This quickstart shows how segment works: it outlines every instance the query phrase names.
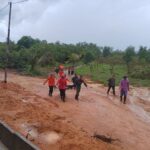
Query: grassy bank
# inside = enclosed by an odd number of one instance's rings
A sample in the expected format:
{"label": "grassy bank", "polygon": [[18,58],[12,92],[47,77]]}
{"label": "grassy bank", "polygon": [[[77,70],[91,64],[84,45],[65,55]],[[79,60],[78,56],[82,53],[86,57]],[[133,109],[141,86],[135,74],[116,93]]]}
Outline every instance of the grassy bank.
{"label": "grassy bank", "polygon": [[[77,74],[88,76],[94,81],[99,82],[105,85],[107,85],[107,81],[109,77],[110,78],[112,73],[111,73],[112,71],[111,66],[106,64],[100,64],[98,65],[95,64],[91,65],[84,65],[76,69]],[[118,85],[120,81],[124,75],[127,75],[127,70],[125,65],[117,65],[115,66],[114,67],[114,72],[116,79],[116,84]],[[131,84],[135,86],[143,86],[150,87],[150,79],[144,79],[146,80],[141,79],[137,79],[132,77],[131,78],[129,74],[128,76]]]}

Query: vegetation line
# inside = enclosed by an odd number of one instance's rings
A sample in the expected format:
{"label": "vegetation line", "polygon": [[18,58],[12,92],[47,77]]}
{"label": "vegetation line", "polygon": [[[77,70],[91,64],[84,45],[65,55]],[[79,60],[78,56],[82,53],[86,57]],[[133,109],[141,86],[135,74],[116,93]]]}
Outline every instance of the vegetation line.
{"label": "vegetation line", "polygon": [[[111,47],[107,46],[102,47],[95,45],[97,44],[82,42],[84,43],[70,44],[66,44],[58,42],[54,43],[49,43],[45,40],[34,39],[29,36],[23,36],[17,43],[13,42],[10,42],[10,49],[8,67],[10,69],[14,69],[21,73],[31,75],[38,75],[43,76],[47,75],[52,68],[56,67],[60,64],[67,66],[71,65],[76,66],[77,70],[76,72],[80,74],[89,76],[94,80],[106,84],[109,77],[113,74],[116,76],[117,82],[121,79],[123,75],[128,75],[132,84],[138,86],[150,86],[150,49],[146,47],[141,46],[138,51],[135,51],[135,48],[132,46],[127,47],[125,50],[115,50]],[[5,52],[6,48],[6,43],[0,42],[0,68],[4,68],[5,64],[6,54]]]}

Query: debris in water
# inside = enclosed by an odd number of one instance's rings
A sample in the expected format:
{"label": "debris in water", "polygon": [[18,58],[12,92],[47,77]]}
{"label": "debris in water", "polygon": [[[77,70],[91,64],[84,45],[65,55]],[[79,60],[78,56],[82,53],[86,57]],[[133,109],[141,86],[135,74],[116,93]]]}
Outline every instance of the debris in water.
{"label": "debris in water", "polygon": [[100,135],[95,133],[92,137],[95,137],[93,138],[99,139],[107,143],[112,143],[114,141],[121,141],[118,139],[112,139],[111,137],[107,137],[104,135]]}

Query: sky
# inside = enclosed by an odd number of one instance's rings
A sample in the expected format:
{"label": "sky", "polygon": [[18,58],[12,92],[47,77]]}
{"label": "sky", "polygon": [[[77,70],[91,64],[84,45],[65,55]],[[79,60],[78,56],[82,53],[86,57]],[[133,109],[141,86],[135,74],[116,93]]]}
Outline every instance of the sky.
{"label": "sky", "polygon": [[[116,49],[120,49],[122,50],[131,45],[137,48],[142,45],[145,46],[150,47],[150,1],[148,0],[29,0],[23,3],[13,4],[12,9],[11,34],[11,40],[17,42],[22,36],[27,35],[31,36],[34,38],[38,38],[41,40],[46,40],[49,42],[54,42],[59,41],[63,43],[74,43],[82,42],[95,43],[100,46],[110,46]],[[5,41],[7,36],[8,16],[9,7],[6,8],[0,11],[0,41]],[[8,0],[0,0],[0,9],[4,7],[8,2]],[[21,0],[12,0],[12,2],[16,2]]]}

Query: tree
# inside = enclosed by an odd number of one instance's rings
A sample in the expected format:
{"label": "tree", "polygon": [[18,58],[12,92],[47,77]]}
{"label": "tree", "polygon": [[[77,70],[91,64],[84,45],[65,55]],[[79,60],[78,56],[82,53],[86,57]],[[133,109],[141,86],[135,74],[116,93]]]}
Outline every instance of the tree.
{"label": "tree", "polygon": [[3,68],[4,69],[6,57],[6,51],[5,53],[6,49],[6,45],[4,44],[0,44],[0,68]]}
{"label": "tree", "polygon": [[127,66],[127,70],[129,74],[130,72],[130,64],[132,60],[135,55],[135,48],[132,46],[131,46],[127,47],[127,49],[125,51],[125,53],[123,57],[123,58]]}
{"label": "tree", "polygon": [[107,46],[106,45],[103,49],[103,57],[107,57],[111,55],[112,52],[112,48]]}
{"label": "tree", "polygon": [[44,55],[47,50],[47,45],[37,44],[35,45],[33,45],[29,50],[29,58],[31,67],[30,70],[33,71],[35,70],[35,66],[36,66],[40,58]]}
{"label": "tree", "polygon": [[145,59],[147,54],[147,47],[140,46],[138,53],[138,56],[140,60],[143,59]]}
{"label": "tree", "polygon": [[69,58],[69,62],[73,63],[74,66],[75,64],[75,63],[79,61],[80,57],[80,56],[74,53],[72,53]]}
{"label": "tree", "polygon": [[38,63],[39,64],[42,66],[48,66],[50,63],[51,65],[55,63],[55,61],[52,53],[48,51],[49,52],[46,52],[39,58]]}
{"label": "tree", "polygon": [[27,48],[31,48],[29,47],[33,46],[33,44],[36,44],[40,42],[40,40],[36,39],[35,40],[30,36],[23,36],[19,41],[18,39],[17,45],[21,48],[22,47]]}
{"label": "tree", "polygon": [[107,62],[110,66],[111,67],[110,70],[111,74],[114,74],[114,69],[116,65],[122,64],[122,57],[121,59],[120,55],[116,55],[115,53],[115,55],[111,55],[111,56],[107,58]]}
{"label": "tree", "polygon": [[150,48],[148,51],[147,49],[146,61],[146,62],[150,64]]}
{"label": "tree", "polygon": [[84,63],[87,64],[93,61],[94,60],[94,56],[89,52],[85,54],[84,59]]}

